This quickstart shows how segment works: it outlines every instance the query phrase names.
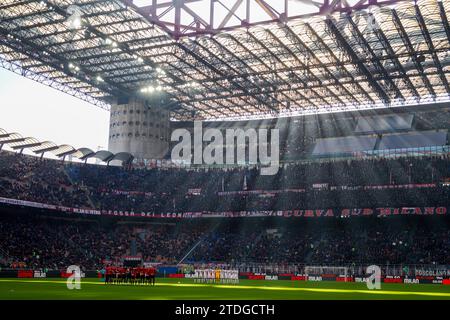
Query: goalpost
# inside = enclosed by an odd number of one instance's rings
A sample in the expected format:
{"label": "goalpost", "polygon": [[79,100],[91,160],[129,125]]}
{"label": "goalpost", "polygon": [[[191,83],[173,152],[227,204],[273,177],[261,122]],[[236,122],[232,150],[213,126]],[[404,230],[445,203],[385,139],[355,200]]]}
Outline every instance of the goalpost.
{"label": "goalpost", "polygon": [[305,266],[304,272],[306,277],[309,278],[309,276],[321,276],[325,274],[332,274],[337,276],[338,277],[344,278],[344,283],[345,281],[346,283],[350,273],[349,274],[349,269],[348,267],[338,266]]}

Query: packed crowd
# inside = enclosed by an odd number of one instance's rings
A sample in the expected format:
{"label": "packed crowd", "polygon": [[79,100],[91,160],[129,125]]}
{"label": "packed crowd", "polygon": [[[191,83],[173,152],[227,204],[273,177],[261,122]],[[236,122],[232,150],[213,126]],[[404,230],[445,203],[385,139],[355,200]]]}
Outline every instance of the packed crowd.
{"label": "packed crowd", "polygon": [[[412,217],[406,220],[401,217],[385,219],[373,219],[358,218],[354,220],[316,220],[312,221],[253,218],[189,221],[180,221],[165,224],[136,222],[127,224],[119,223],[104,225],[99,221],[66,220],[30,215],[19,219],[14,216],[0,216],[0,264],[7,267],[21,263],[22,267],[34,268],[63,269],[73,264],[80,265],[83,270],[99,270],[108,265],[114,265],[126,256],[132,254],[147,262],[175,265],[181,262],[186,263],[268,264],[289,265],[357,265],[361,264],[396,265],[449,265],[450,231],[448,218]],[[137,246],[134,253],[132,246],[136,242]]]}
{"label": "packed crowd", "polygon": [[[65,164],[55,160],[45,160],[1,151],[0,158],[0,197],[32,201],[78,208],[164,213],[169,212],[271,210],[380,207],[387,206],[447,206],[450,195],[449,187],[442,184],[450,178],[450,157],[416,157],[392,159],[367,159],[290,164],[281,167],[276,176],[260,176],[258,168],[210,169],[189,170],[176,168],[164,169],[126,169],[119,167],[69,163]],[[394,189],[390,186],[409,186]]]}
{"label": "packed crowd", "polygon": [[105,229],[91,223],[76,220],[72,221],[26,218],[2,218],[0,222],[0,255],[4,259],[3,264],[10,265],[20,262],[30,268],[46,268],[58,270],[73,265],[79,265],[86,269],[95,269],[101,267],[104,259],[125,255],[129,250],[129,242],[132,236],[131,230],[124,228]]}
{"label": "packed crowd", "polygon": [[[351,208],[449,206],[450,192],[448,185],[450,174],[450,157],[382,159],[364,159],[348,161],[300,163],[282,167],[276,176],[261,176],[257,168],[193,170],[179,169],[129,169],[85,164],[65,163],[54,160],[43,160],[33,157],[2,151],[0,155],[0,197],[24,200],[71,207],[152,212],[222,211],[302,209]],[[124,224],[104,225],[98,221],[72,220],[0,217],[0,263],[4,265],[20,264],[35,268],[42,267],[57,269],[73,264],[81,265],[85,269],[100,269],[106,262],[128,255],[139,255],[143,261],[154,261],[173,265],[181,261],[205,262],[209,261],[275,263],[314,263],[337,264],[350,262],[361,263],[447,263],[450,234],[447,222],[439,227],[419,223],[394,225],[389,223],[375,222],[368,224],[323,225],[297,224],[277,226],[260,223],[258,219],[242,225],[240,219],[218,223],[209,220],[176,222],[172,224],[155,224],[140,226]],[[409,188],[385,188],[396,185],[409,185]]]}
{"label": "packed crowd", "polygon": [[282,224],[268,226],[252,223],[244,226],[238,222],[228,222],[222,228],[208,234],[191,257],[193,262],[206,261],[215,261],[233,263],[252,262],[268,264],[291,263],[297,263],[315,265],[343,265],[375,263],[380,265],[389,264],[449,264],[450,260],[447,253],[450,248],[450,230],[447,222],[442,224],[434,223],[424,225],[419,220],[403,221],[394,220],[386,221],[373,220],[369,223],[349,222],[304,223]]}
{"label": "packed crowd", "polygon": [[181,224],[167,224],[153,225],[149,227],[135,230],[137,234],[137,251],[140,252],[144,261],[155,261],[168,264],[175,264],[179,262],[190,248],[192,248],[195,244],[210,227],[209,223],[186,222]]}
{"label": "packed crowd", "polygon": [[125,256],[137,256],[144,261],[151,261],[170,264],[176,264],[201,237],[204,232],[211,226],[207,223],[196,223],[187,221],[181,224],[153,224],[140,226],[136,224],[103,224],[97,220],[93,220],[40,216],[37,212],[18,216],[13,214],[0,215],[0,266],[21,266],[31,268],[45,268],[59,270],[66,268],[70,265],[79,265],[84,270],[99,270],[106,265],[114,265]]}
{"label": "packed crowd", "polygon": [[39,161],[39,158],[18,155],[13,153],[0,152],[0,196],[33,201],[38,202],[78,207],[87,205],[85,192],[71,183],[67,174],[65,174],[64,167],[52,161]]}

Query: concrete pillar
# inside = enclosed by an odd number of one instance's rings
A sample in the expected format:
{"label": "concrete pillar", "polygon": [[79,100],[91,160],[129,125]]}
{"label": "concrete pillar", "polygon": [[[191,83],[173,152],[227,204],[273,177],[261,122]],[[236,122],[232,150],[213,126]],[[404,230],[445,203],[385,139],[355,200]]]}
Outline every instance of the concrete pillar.
{"label": "concrete pillar", "polygon": [[128,152],[138,159],[162,159],[167,153],[169,148],[170,134],[170,120],[168,110],[161,106],[157,106],[153,103],[151,104],[140,98],[131,98],[129,99],[112,104],[110,118],[109,151],[114,153],[121,152]]}

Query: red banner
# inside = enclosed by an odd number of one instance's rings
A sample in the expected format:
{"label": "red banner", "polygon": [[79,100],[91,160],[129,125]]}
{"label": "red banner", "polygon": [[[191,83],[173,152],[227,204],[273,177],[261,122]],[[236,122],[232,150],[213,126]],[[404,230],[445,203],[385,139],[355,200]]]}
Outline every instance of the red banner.
{"label": "red banner", "polygon": [[171,278],[183,278],[186,276],[182,273],[177,273],[175,274],[169,274],[168,277]]}
{"label": "red banner", "polygon": [[78,214],[126,217],[161,218],[173,219],[186,218],[190,219],[193,218],[248,217],[265,217],[269,216],[276,217],[301,217],[310,218],[325,217],[346,218],[354,216],[373,216],[380,217],[402,215],[443,215],[448,214],[450,208],[444,207],[390,207],[370,208],[318,209],[269,210],[251,211],[225,212],[206,211],[194,212],[175,212],[167,213],[145,212],[122,211],[116,210],[100,210],[85,208],[73,208],[13,199],[4,198],[0,197],[0,203],[46,209]]}
{"label": "red banner", "polygon": [[32,278],[34,277],[34,273],[33,270],[19,270],[18,273],[18,278]]}

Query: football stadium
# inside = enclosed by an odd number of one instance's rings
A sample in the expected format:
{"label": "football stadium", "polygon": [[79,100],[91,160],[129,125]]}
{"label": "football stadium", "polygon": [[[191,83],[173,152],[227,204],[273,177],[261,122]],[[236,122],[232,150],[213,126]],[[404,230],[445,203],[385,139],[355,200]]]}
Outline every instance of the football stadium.
{"label": "football stadium", "polygon": [[[28,113],[12,119],[9,101],[0,101],[0,300],[450,300],[450,29],[450,0],[4,0],[0,1],[0,87],[8,87],[7,74],[27,82],[14,99],[16,103],[27,104],[27,89],[49,90],[81,104],[106,117],[105,130],[88,127],[89,112],[78,120],[70,116],[44,115],[32,119]],[[31,136],[26,125],[11,129],[12,123],[39,123],[37,132]],[[61,142],[62,132],[53,128],[57,122],[75,139]],[[85,146],[81,136],[87,129],[94,131]],[[99,137],[108,141],[108,147],[94,148]],[[48,97],[44,104],[58,108],[58,101]]]}

